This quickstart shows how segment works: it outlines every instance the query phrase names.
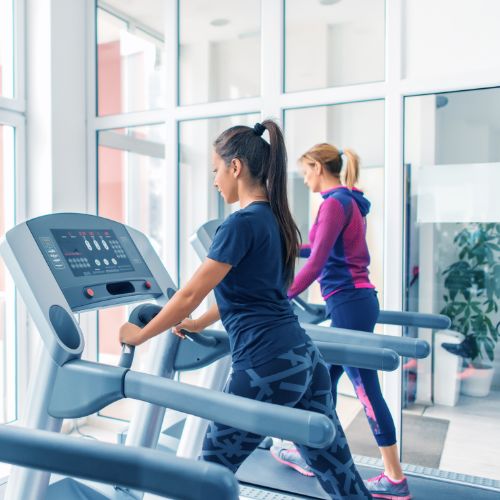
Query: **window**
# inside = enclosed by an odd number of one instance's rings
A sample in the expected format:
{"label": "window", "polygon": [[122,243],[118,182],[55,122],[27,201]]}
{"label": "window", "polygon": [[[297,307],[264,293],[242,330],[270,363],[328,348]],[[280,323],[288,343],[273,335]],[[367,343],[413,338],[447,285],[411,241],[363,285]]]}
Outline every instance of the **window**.
{"label": "window", "polygon": [[227,0],[214,2],[209,0],[179,0],[179,53],[180,91],[179,102],[183,105],[257,96],[260,92],[260,1],[236,0]]}
{"label": "window", "polygon": [[285,91],[290,92],[295,91],[347,85],[384,80],[385,18],[384,0],[351,0],[347,2],[338,0],[286,0],[285,15]]}
{"label": "window", "polygon": [[[165,239],[168,235],[164,225],[162,192],[164,188],[164,141],[164,125],[147,126],[101,131],[98,135],[99,150],[98,155],[98,215],[127,224],[143,232],[150,237],[150,241],[158,254],[162,255]],[[116,307],[102,310],[98,313],[99,334],[98,339],[98,359],[104,363],[116,365],[118,361],[121,350],[116,334],[119,328],[128,318],[129,307]],[[130,400],[123,400],[103,409],[101,415],[129,420],[132,406]],[[133,364],[140,363],[144,352],[148,347],[147,345],[138,349]]]}
{"label": "window", "polygon": [[500,204],[497,187],[500,183],[500,88],[408,97],[405,102],[405,151],[407,220],[406,231],[406,307],[412,311],[448,314],[452,320],[452,328],[446,331],[410,330],[406,334],[426,338],[433,347],[431,357],[413,364],[408,362],[404,371],[405,385],[403,419],[403,461],[469,475],[500,479],[500,462],[497,455],[491,452],[491,443],[499,441],[498,421],[500,414],[500,344],[497,339],[500,316]]}
{"label": "window", "polygon": [[[351,148],[359,154],[361,161],[359,186],[365,193],[372,203],[371,211],[368,217],[368,242],[371,254],[370,276],[379,291],[379,299],[383,301],[383,232],[384,210],[384,101],[379,101],[366,102],[290,110],[285,112],[285,132],[288,151],[290,180],[289,189],[292,212],[305,242],[321,200],[319,194],[311,194],[308,188],[304,185],[302,177],[297,167],[297,159],[312,146],[321,142],[328,142],[340,148]],[[322,303],[319,287],[313,285],[310,300]]]}
{"label": "window", "polygon": [[455,76],[472,74],[476,72],[500,69],[500,61],[498,57],[498,48],[500,44],[500,34],[497,26],[500,15],[500,3],[496,0],[478,0],[474,2],[457,2],[453,0],[441,0],[437,2],[430,0],[405,0],[405,12],[403,30],[405,53],[405,61],[404,73],[407,78],[449,75]]}
{"label": "window", "polygon": [[223,217],[229,213],[230,207],[227,207],[217,191],[213,186],[212,161],[212,144],[219,134],[229,127],[236,125],[244,125],[253,126],[260,118],[259,113],[181,122],[180,127],[180,155],[179,174],[180,186],[179,207],[180,225],[179,229],[180,261],[180,282],[182,287],[200,264],[200,260],[189,243],[190,236],[207,220]]}
{"label": "window", "polygon": [[[297,167],[297,159],[316,143],[328,142],[342,149],[349,147],[358,153],[361,159],[360,180],[358,184],[372,204],[370,213],[367,218],[367,239],[371,257],[370,278],[377,288],[380,302],[383,303],[384,287],[383,277],[384,231],[384,101],[372,101],[292,110],[287,110],[285,114],[285,132],[289,158],[289,194],[293,216],[298,224],[304,242],[308,240],[308,233],[322,200],[319,194],[313,193],[304,185],[302,176]],[[364,414],[347,377],[342,377],[339,386],[339,396],[338,413],[347,435],[353,453],[374,457],[379,454]],[[307,291],[309,302],[324,303],[316,281]]]}
{"label": "window", "polygon": [[[13,285],[2,260],[0,258],[0,423],[16,420],[16,339],[14,290]],[[15,166],[14,131],[13,127],[0,124],[0,237],[13,226],[15,201],[13,196],[14,190],[14,170]]]}
{"label": "window", "polygon": [[0,96],[10,98],[14,98],[14,29],[13,0],[0,0]]}
{"label": "window", "polygon": [[148,1],[129,3],[114,0],[105,2],[98,2],[97,15],[97,56],[98,86],[98,115],[105,115],[164,108],[165,87],[164,72],[165,49],[163,32],[165,23],[162,2]]}

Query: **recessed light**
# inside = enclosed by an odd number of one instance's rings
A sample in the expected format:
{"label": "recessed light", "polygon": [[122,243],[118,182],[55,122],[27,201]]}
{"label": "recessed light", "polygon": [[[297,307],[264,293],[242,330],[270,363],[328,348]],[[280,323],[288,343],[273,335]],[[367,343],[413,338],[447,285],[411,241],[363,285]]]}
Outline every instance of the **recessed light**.
{"label": "recessed light", "polygon": [[319,3],[323,5],[332,5],[340,2],[340,0],[319,0]]}
{"label": "recessed light", "polygon": [[223,18],[217,18],[210,21],[210,25],[217,27],[221,27],[226,25],[230,23],[229,19]]}

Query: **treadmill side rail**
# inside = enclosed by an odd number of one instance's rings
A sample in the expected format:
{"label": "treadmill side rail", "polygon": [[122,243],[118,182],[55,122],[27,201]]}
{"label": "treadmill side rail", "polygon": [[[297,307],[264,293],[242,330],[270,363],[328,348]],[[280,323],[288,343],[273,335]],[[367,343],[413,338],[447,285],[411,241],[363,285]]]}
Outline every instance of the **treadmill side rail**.
{"label": "treadmill side rail", "polygon": [[347,366],[359,368],[386,371],[393,371],[397,369],[399,365],[399,355],[393,350],[384,348],[354,345],[346,345],[339,343],[315,341],[316,345],[327,363],[331,364]]}
{"label": "treadmill side rail", "polygon": [[[225,500],[238,500],[238,484],[231,471],[219,465],[215,464],[178,458],[159,451],[84,440],[64,436],[51,432],[0,425],[0,461],[37,469],[110,484],[116,484],[176,499],[200,500],[204,498],[215,498]],[[25,500],[17,496],[10,496],[10,500]]]}
{"label": "treadmill side rail", "polygon": [[400,356],[404,356],[418,358],[424,358],[428,356],[430,352],[430,348],[429,343],[421,339],[417,339],[406,337],[400,337],[385,335],[381,335],[369,332],[359,331],[333,327],[326,327],[308,324],[300,324],[311,338],[316,342],[321,341],[321,342],[336,343],[351,348],[359,346],[390,349],[394,351]]}
{"label": "treadmill side rail", "polygon": [[77,418],[90,415],[100,410],[107,405],[124,398],[123,389],[123,382],[127,369],[81,360],[73,360],[58,368],[48,410],[51,416],[59,418]]}
{"label": "treadmill side rail", "polygon": [[226,425],[262,435],[274,436],[310,446],[316,448],[321,448],[330,444],[335,436],[335,430],[331,421],[327,416],[314,412],[257,401],[250,399],[209,389],[193,386],[147,374],[129,371],[125,377],[124,393],[126,397],[137,399],[222,423]]}

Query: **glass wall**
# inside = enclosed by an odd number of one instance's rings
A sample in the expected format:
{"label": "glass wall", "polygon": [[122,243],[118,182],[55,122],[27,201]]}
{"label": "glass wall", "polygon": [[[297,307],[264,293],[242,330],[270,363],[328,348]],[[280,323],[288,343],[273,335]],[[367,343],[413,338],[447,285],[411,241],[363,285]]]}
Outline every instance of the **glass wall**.
{"label": "glass wall", "polygon": [[[11,421],[16,419],[16,335],[14,316],[15,310],[13,285],[2,260],[0,258],[0,424]],[[0,239],[10,227],[12,227],[14,219],[14,211],[15,201],[13,197],[15,160],[14,149],[14,128],[0,124]]]}
{"label": "glass wall", "polygon": [[[370,101],[365,102],[289,110],[285,111],[285,132],[289,158],[290,183],[289,188],[293,215],[298,224],[303,240],[307,241],[308,231],[315,218],[321,199],[319,194],[310,192],[304,184],[297,162],[298,158],[313,145],[323,142],[328,142],[340,148],[352,148],[361,158],[360,178],[359,186],[372,203],[371,211],[369,216],[367,237],[371,255],[371,264],[370,268],[371,278],[376,285],[379,292],[379,299],[383,301],[383,264],[384,204],[384,101]],[[319,287],[315,284],[310,290],[309,301],[322,303]]]}
{"label": "glass wall", "polygon": [[180,104],[184,105],[256,96],[260,94],[260,1],[236,0],[219,0],[215,2],[208,0],[179,0],[179,71],[180,75],[179,96]]}
{"label": "glass wall", "polygon": [[[384,193],[384,101],[371,101],[318,107],[288,110],[285,113],[285,133],[289,158],[289,193],[293,216],[298,224],[304,242],[308,241],[308,233],[322,200],[319,193],[311,193],[304,183],[297,161],[302,154],[314,145],[323,142],[328,142],[340,148],[350,148],[357,152],[361,159],[360,179],[358,184],[372,204],[370,213],[367,218],[367,239],[371,257],[370,278],[377,288],[382,304],[384,287],[383,278]],[[357,399],[349,379],[343,375],[339,384],[339,396],[337,410],[349,441],[350,448],[354,453],[378,458],[378,451],[360,403]],[[317,282],[307,290],[305,300],[316,303],[324,303]]]}
{"label": "glass wall", "polygon": [[165,70],[164,66],[165,56],[164,32],[165,20],[162,3],[151,0],[130,3],[117,0],[108,0],[104,2],[98,2],[97,14],[97,68],[98,78],[97,82],[98,98],[97,106],[99,115],[106,115],[163,108],[165,103]]}
{"label": "glass wall", "polygon": [[[183,284],[200,263],[187,240],[194,230],[207,219],[226,215],[233,207],[225,207],[211,186],[210,161],[211,142],[221,130],[237,122],[252,125],[261,117],[283,118],[290,163],[290,196],[295,217],[305,238],[320,201],[316,196],[310,196],[295,165],[298,157],[312,145],[323,140],[358,151],[362,161],[360,186],[373,204],[367,224],[372,278],[377,287],[380,301],[387,309],[400,309],[402,296],[407,310],[434,312],[444,311],[457,296],[446,290],[453,250],[467,235],[453,241],[458,229],[476,228],[471,234],[479,238],[480,224],[492,224],[487,231],[496,231],[498,218],[488,202],[490,194],[477,195],[476,183],[491,179],[482,190],[496,186],[497,106],[496,90],[468,91],[497,85],[499,61],[496,53],[498,6],[496,0],[479,0],[474,6],[452,0],[387,2],[380,0],[336,0],[236,1],[180,0],[176,2],[148,2],[141,8],[138,1],[103,0],[98,13],[99,114],[117,114],[94,122],[99,135],[99,182],[100,212],[127,222],[139,203],[124,186],[129,174],[124,165],[148,139],[131,140],[132,126],[166,121],[169,135],[153,148],[164,147],[165,163],[172,177],[158,188],[157,202],[178,198],[178,207],[162,204],[161,219],[169,217],[169,227],[178,225],[178,237],[166,251],[169,269],[179,268],[179,282]],[[493,371],[490,395],[475,401],[458,393],[457,388],[471,373],[492,374],[474,362],[471,366],[439,345],[461,341],[455,334],[421,330],[403,332],[431,341],[433,355],[427,360],[404,360],[400,372],[384,374],[384,391],[392,413],[399,418],[403,393],[402,456],[406,462],[459,471],[452,459],[466,455],[459,447],[459,435],[467,434],[467,452],[477,462],[468,473],[494,478],[498,460],[481,438],[494,432],[485,418],[499,413],[497,369]],[[375,444],[356,398],[343,395],[338,411],[357,454],[379,457]],[[162,64],[164,47],[177,48],[178,59],[171,58],[159,93],[144,94],[143,89],[156,89],[157,69],[137,70],[139,60],[153,60],[127,41],[146,32],[155,45],[155,62]],[[481,334],[485,363],[493,349],[495,367],[500,359],[488,324],[497,325],[495,306],[483,324],[474,326]],[[452,380],[457,404],[444,412],[441,379],[449,361],[454,364]],[[469,214],[442,219],[442,201],[459,197],[461,210]],[[164,114],[147,112],[164,105],[163,97],[172,86],[179,89],[177,104],[169,103]],[[151,218],[138,222],[165,248],[165,227],[157,236]],[[481,95],[488,103],[465,104],[465,96]],[[110,192],[119,201],[106,209],[101,201]],[[117,351],[102,347],[101,356],[116,359]],[[496,268],[492,263],[484,281],[494,281]],[[494,239],[488,240],[493,258],[498,260]],[[124,310],[114,321],[114,329],[127,316]],[[307,299],[321,300],[313,286]],[[383,333],[400,334],[396,327],[386,327]],[[350,383],[340,386],[344,395],[350,395]],[[406,220],[405,249],[400,223]],[[434,94],[442,89],[468,92]],[[469,420],[477,415],[482,431]],[[105,65],[105,45],[112,61]],[[135,55],[127,73],[128,56]],[[144,156],[154,158],[148,145]],[[153,197],[151,185],[144,191]],[[459,192],[457,185],[470,188]],[[406,190],[404,205],[400,195]]]}
{"label": "glass wall", "polygon": [[[101,131],[98,136],[98,215],[127,224],[145,233],[160,256],[162,255],[167,232],[164,223],[164,215],[162,194],[164,190],[165,175],[164,160],[164,146],[165,138],[163,125],[147,126]],[[121,350],[117,335],[118,329],[127,319],[129,311],[127,307],[116,307],[99,311],[98,360],[116,366]],[[130,417],[131,405],[128,400],[123,400],[103,410],[102,415],[125,419]],[[139,347],[134,363],[139,364],[148,345]]]}
{"label": "glass wall", "polygon": [[458,78],[487,70],[500,70],[498,51],[500,44],[500,33],[497,26],[500,15],[500,3],[496,0],[477,0],[473,2],[458,2],[454,0],[404,0],[403,48],[405,52],[403,73],[406,78],[413,78],[451,76]]}
{"label": "glass wall", "polygon": [[13,0],[0,0],[0,96],[10,98],[14,97],[14,31]]}
{"label": "glass wall", "polygon": [[246,125],[253,126],[260,118],[260,114],[250,114],[181,122],[179,132],[180,149],[179,170],[179,212],[181,217],[179,231],[179,245],[180,285],[184,285],[200,264],[200,260],[189,243],[190,236],[205,222],[211,219],[225,217],[232,208],[226,205],[213,185],[212,160],[212,144],[219,134],[226,129],[235,125]]}
{"label": "glass wall", "polygon": [[407,335],[423,337],[432,344],[432,357],[405,365],[405,385],[403,419],[403,461],[450,471],[500,480],[499,459],[491,444],[500,440],[498,421],[500,417],[500,345],[498,341],[500,314],[500,199],[497,192],[500,181],[500,88],[408,97],[405,101],[405,159],[406,181],[406,279],[405,298],[407,310],[447,314],[453,322],[448,331],[410,330]]}
{"label": "glass wall", "polygon": [[285,7],[285,88],[287,92],[364,83],[384,80],[385,65],[384,61],[385,39],[385,0],[351,0],[345,3],[338,0],[286,0]]}

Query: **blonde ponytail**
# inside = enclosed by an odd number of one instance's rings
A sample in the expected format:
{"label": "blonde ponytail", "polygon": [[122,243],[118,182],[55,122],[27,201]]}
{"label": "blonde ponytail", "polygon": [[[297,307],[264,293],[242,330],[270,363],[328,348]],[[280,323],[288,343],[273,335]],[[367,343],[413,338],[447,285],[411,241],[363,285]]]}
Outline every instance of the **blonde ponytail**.
{"label": "blonde ponytail", "polygon": [[344,149],[344,154],[347,161],[345,167],[344,182],[347,187],[352,190],[356,184],[358,180],[359,176],[359,162],[360,164],[359,156],[355,152],[350,149]]}

